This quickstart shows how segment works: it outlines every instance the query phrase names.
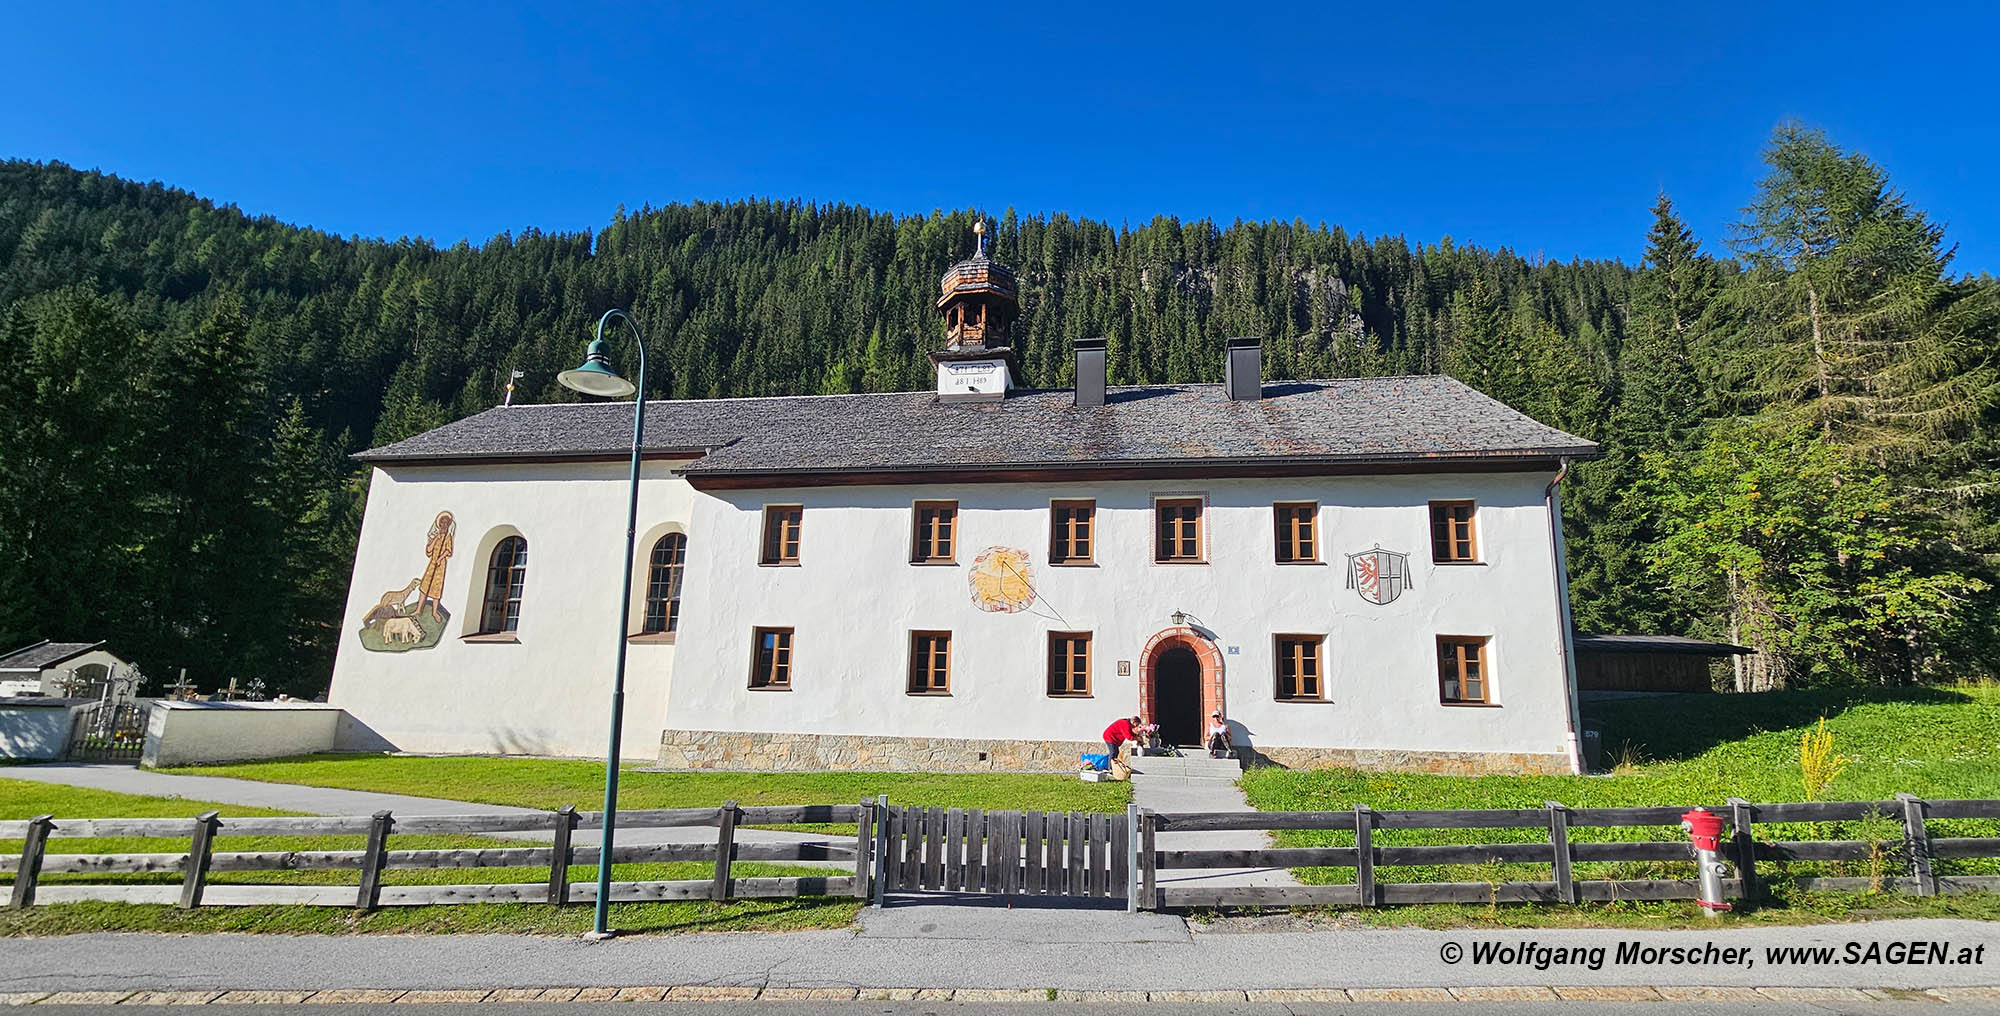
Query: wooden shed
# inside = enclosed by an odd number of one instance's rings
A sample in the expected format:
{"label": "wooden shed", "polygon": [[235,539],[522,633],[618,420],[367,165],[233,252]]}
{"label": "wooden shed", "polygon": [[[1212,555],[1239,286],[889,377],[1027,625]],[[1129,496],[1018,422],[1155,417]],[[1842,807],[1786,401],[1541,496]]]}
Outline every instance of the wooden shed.
{"label": "wooden shed", "polygon": [[1707,692],[1713,690],[1709,665],[1713,659],[1749,654],[1755,651],[1738,645],[1667,635],[1606,635],[1578,633],[1574,640],[1579,690],[1593,691]]}

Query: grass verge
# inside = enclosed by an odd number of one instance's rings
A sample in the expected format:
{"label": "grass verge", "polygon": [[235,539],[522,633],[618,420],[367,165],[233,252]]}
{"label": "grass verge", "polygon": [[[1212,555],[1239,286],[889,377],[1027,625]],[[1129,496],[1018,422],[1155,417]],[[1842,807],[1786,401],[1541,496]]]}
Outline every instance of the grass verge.
{"label": "grass verge", "polygon": [[[886,794],[894,804],[1013,810],[1122,812],[1131,798],[1129,783],[1087,783],[1065,774],[825,772],[766,773],[728,772],[650,772],[627,766],[620,774],[619,807],[639,809],[711,807],[732,799],[743,805],[848,804]],[[502,757],[434,757],[342,754],[309,756],[263,762],[168,769],[164,772],[402,794],[544,809],[573,805],[588,811],[601,806],[604,772],[600,762]]]}
{"label": "grass verge", "polygon": [[[385,908],[364,916],[343,908],[292,906],[212,907],[188,911],[157,905],[88,902],[39,906],[23,912],[0,910],[0,935],[49,935],[99,931],[204,932],[268,932],[297,934],[499,932],[550,934],[579,933],[590,926],[591,908],[581,905],[559,908],[526,904],[484,904]],[[613,926],[637,932],[667,932],[841,928],[851,924],[860,904],[845,898],[790,899],[613,904]],[[269,816],[295,813],[184,799],[141,796],[0,778],[0,819],[22,819],[45,813],[63,817],[190,817],[210,809],[227,816]],[[538,883],[549,876],[545,866],[385,871],[384,885]],[[223,836],[214,841],[217,852],[361,849],[365,840],[358,836]],[[50,854],[186,852],[186,839],[148,838],[51,839]],[[353,871],[213,872],[211,884],[356,884],[359,875]],[[622,881],[712,878],[712,864],[688,862],[664,864],[620,864],[615,876]],[[524,841],[472,836],[411,836],[391,837],[391,849],[522,846]],[[178,873],[43,875],[41,884],[178,884]],[[740,861],[731,868],[740,877],[828,874],[825,868]],[[595,879],[595,866],[571,867],[574,882]],[[0,853],[18,853],[22,842],[0,840]]]}
{"label": "grass verge", "polygon": [[[1584,903],[1575,905],[1510,904],[1496,907],[1468,904],[1417,905],[1373,908],[1294,907],[1290,916],[1315,928],[1420,927],[1430,929],[1494,929],[1591,928],[1656,930],[1809,925],[1860,920],[1941,918],[2000,921],[2000,894],[1980,893],[1930,898],[1833,892],[1793,893],[1768,905],[1730,912],[1711,919],[1690,901]],[[1230,920],[1228,912],[1203,908],[1190,912],[1189,919],[1199,925]]]}

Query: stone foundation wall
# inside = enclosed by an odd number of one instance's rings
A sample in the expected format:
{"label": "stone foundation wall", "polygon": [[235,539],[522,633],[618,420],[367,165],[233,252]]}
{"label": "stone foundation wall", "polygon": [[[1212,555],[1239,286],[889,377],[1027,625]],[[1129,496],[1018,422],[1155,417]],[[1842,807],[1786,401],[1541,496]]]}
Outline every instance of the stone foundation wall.
{"label": "stone foundation wall", "polygon": [[754,771],[823,770],[977,772],[982,771],[1073,772],[1079,768],[1079,753],[1105,751],[1102,742],[942,738],[902,738],[862,735],[674,730],[662,731],[661,767],[672,770],[750,770]]}
{"label": "stone foundation wall", "polygon": [[[662,768],[673,770],[799,771],[829,770],[987,772],[1075,772],[1081,752],[1103,752],[1102,742],[943,738],[906,738],[866,735],[670,730],[662,733],[660,760]],[[1302,769],[1336,766],[1369,770],[1425,772],[1453,775],[1520,774],[1568,774],[1568,757],[1562,754],[1453,752],[1258,746],[1237,749],[1251,763]]]}
{"label": "stone foundation wall", "polygon": [[1238,748],[1252,765],[1268,764],[1290,769],[1337,767],[1376,771],[1418,772],[1451,775],[1563,775],[1571,773],[1568,755],[1546,753],[1463,752],[1380,749],[1358,749],[1264,746]]}

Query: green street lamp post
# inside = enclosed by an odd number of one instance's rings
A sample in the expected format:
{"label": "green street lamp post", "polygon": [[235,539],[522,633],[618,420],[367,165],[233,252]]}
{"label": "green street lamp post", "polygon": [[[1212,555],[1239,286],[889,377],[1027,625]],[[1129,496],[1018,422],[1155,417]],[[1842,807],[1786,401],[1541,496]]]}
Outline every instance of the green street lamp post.
{"label": "green street lamp post", "polygon": [[[559,383],[579,393],[610,398],[634,397],[629,496],[623,570],[620,574],[621,604],[617,618],[617,643],[606,766],[605,791],[593,928],[585,937],[594,940],[608,939],[616,933],[608,928],[608,910],[614,841],[629,617],[630,613],[643,428],[646,358],[643,334],[627,312],[613,308],[600,318],[584,364],[558,374]],[[624,322],[634,334],[638,358],[637,384],[627,381],[610,364],[603,335],[606,326],[614,317]]]}

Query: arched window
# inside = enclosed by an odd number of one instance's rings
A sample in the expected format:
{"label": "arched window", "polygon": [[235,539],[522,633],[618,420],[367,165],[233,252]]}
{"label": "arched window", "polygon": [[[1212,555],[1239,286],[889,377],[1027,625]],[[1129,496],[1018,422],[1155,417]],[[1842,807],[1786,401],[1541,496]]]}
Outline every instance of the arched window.
{"label": "arched window", "polygon": [[687,539],[681,533],[668,533],[656,542],[651,553],[643,630],[645,634],[670,633],[677,631]]}
{"label": "arched window", "polygon": [[527,543],[521,536],[508,536],[494,548],[490,561],[480,633],[512,632],[517,630],[527,562]]}

